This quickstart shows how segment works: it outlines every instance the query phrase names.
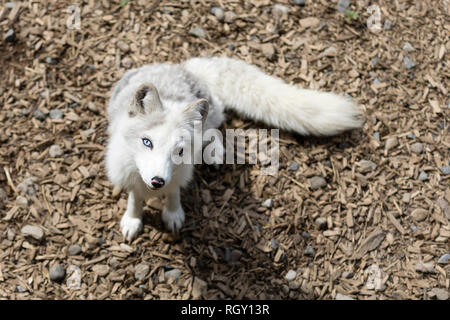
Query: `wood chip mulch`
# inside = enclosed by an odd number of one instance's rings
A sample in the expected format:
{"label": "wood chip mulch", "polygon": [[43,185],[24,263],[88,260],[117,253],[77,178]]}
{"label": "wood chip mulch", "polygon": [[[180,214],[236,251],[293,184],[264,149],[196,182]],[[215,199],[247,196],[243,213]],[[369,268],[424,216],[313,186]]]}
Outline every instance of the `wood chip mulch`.
{"label": "wood chip mulch", "polygon": [[[378,1],[381,11],[381,31],[374,33],[367,28],[369,1],[352,1],[347,13],[337,11],[337,1],[306,1],[304,7],[289,1],[223,1],[130,1],[122,6],[119,1],[1,1],[0,23],[0,299],[430,299],[449,299],[450,250],[449,117],[449,10],[447,1]],[[281,169],[276,176],[260,176],[260,165],[198,166],[192,186],[182,192],[187,221],[179,239],[166,233],[160,219],[160,200],[148,201],[144,231],[133,243],[124,243],[118,224],[126,206],[126,194],[113,195],[112,185],[107,181],[103,164],[107,123],[105,110],[111,88],[127,69],[156,62],[179,62],[191,57],[207,55],[238,57],[299,86],[350,95],[367,109],[367,121],[364,128],[328,139],[307,138],[281,132]],[[264,127],[230,114],[223,128]],[[68,24],[76,22],[76,6],[80,9],[80,29],[69,29]],[[210,9],[222,6],[223,12]]]}

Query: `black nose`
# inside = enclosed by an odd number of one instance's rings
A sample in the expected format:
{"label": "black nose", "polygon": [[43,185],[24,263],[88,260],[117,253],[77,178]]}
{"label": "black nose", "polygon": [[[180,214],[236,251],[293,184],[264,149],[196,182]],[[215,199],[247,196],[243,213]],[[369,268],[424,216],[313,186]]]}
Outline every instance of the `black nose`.
{"label": "black nose", "polygon": [[152,186],[156,188],[160,188],[164,186],[165,182],[164,179],[163,179],[159,177],[153,177],[151,181]]}

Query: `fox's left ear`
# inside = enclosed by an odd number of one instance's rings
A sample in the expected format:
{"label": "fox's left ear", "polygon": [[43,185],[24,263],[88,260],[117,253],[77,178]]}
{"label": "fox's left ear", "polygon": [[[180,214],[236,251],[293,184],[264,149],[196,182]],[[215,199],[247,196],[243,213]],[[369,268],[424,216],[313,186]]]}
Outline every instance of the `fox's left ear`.
{"label": "fox's left ear", "polygon": [[186,107],[185,112],[185,113],[190,114],[195,113],[199,113],[201,117],[203,125],[207,117],[209,110],[209,104],[207,100],[205,99],[200,99],[191,103]]}
{"label": "fox's left ear", "polygon": [[141,84],[134,94],[134,96],[129,108],[128,112],[130,116],[134,116],[139,113],[150,113],[155,110],[162,109],[162,104],[158,93],[156,88],[153,84],[149,83]]}

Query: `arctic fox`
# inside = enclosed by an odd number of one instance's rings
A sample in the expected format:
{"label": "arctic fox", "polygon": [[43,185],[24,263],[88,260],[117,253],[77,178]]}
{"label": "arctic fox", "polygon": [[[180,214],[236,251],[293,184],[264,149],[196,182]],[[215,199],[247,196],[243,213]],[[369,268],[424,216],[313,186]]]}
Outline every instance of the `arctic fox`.
{"label": "arctic fox", "polygon": [[224,120],[224,109],[231,109],[251,119],[262,121],[268,125],[305,135],[327,136],[337,134],[343,131],[361,127],[364,121],[363,110],[349,99],[334,94],[299,88],[264,73],[256,67],[236,59],[212,57],[213,58],[192,58],[180,64],[158,64],[145,66],[127,71],[113,89],[107,111],[109,123],[108,129],[109,137],[106,153],[106,167],[109,180],[116,186],[128,191],[128,204],[120,224],[123,237],[130,242],[142,230],[143,206],[145,200],[151,197],[165,197],[162,219],[166,227],[173,232],[179,231],[185,221],[185,214],[180,203],[180,188],[186,186],[193,174],[193,164],[182,163],[177,164],[172,161],[172,155],[176,153],[182,155],[187,142],[174,136],[179,127],[192,132],[195,121],[202,123],[205,130],[209,128],[218,128]]}

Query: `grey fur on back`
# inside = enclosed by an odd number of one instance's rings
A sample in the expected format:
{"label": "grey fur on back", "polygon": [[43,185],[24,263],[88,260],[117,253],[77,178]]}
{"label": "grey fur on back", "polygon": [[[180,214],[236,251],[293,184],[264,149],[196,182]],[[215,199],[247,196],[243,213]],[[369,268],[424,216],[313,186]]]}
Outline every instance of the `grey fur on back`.
{"label": "grey fur on back", "polygon": [[149,82],[153,84],[157,89],[160,97],[162,101],[175,101],[182,102],[186,106],[190,103],[198,99],[203,98],[207,99],[210,105],[208,116],[205,122],[205,129],[220,126],[224,118],[223,113],[223,105],[217,98],[212,97],[206,85],[201,82],[198,78],[186,70],[182,64],[156,64],[144,66],[139,68],[128,70],[115,86],[112,92],[108,108],[109,121],[113,122],[116,117],[116,115],[127,109],[136,90],[142,83]]}

